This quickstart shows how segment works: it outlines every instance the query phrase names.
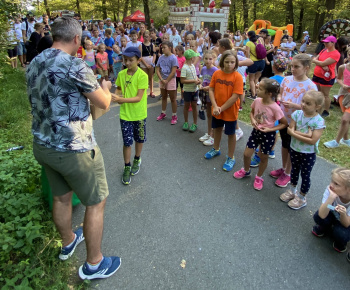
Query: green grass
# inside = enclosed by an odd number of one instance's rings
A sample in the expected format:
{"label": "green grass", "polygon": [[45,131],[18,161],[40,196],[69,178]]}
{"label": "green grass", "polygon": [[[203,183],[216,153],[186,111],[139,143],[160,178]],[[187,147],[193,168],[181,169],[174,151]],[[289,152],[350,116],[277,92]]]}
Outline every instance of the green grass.
{"label": "green grass", "polygon": [[[340,107],[336,105],[333,105],[333,109],[330,110],[330,116],[325,119],[326,124],[326,128],[323,133],[320,140],[319,147],[319,152],[318,156],[320,156],[340,166],[350,167],[350,148],[346,146],[341,145],[340,147],[333,149],[329,149],[324,147],[323,143],[332,140],[336,137],[340,123],[341,118],[342,114]],[[239,120],[244,122],[250,124],[250,108],[252,100],[246,98],[246,102],[243,107],[243,111],[239,115]],[[339,84],[336,83],[331,89],[330,96],[337,95],[339,88]]]}
{"label": "green grass", "polygon": [[[48,205],[44,202],[41,194],[40,167],[35,160],[32,151],[31,119],[30,110],[26,89],[25,73],[23,69],[12,70],[8,65],[3,65],[0,69],[0,289],[53,289],[82,288],[88,285],[77,278],[76,260],[73,260],[62,263],[58,258],[61,242],[52,220],[51,214],[48,209]],[[25,150],[6,152],[9,147],[23,145]]]}

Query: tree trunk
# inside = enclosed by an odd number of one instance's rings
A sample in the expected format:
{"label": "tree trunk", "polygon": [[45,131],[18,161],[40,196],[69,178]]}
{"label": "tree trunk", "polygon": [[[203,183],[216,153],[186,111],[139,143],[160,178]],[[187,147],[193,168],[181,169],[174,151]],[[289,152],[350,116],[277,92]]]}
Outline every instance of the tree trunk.
{"label": "tree trunk", "polygon": [[47,0],[44,0],[44,4],[46,12],[46,13],[50,18],[50,11]]}
{"label": "tree trunk", "polygon": [[233,10],[234,10],[233,6],[234,1],[232,1],[230,7],[229,11],[228,24],[227,29],[231,31],[232,33],[233,29]]}
{"label": "tree trunk", "polygon": [[[286,17],[286,25],[289,24],[293,24],[294,26],[294,22],[293,5],[293,0],[288,0],[286,6],[286,12],[287,10]],[[293,35],[295,32],[295,30],[293,30]]]}
{"label": "tree trunk", "polygon": [[151,27],[151,23],[149,11],[149,5],[148,0],[143,0],[144,9],[145,19],[145,24],[147,25],[148,29]]}
{"label": "tree trunk", "polygon": [[253,20],[254,22],[257,18],[256,12],[257,10],[257,0],[253,0]]}
{"label": "tree trunk", "polygon": [[106,0],[102,0],[102,9],[103,19],[106,19],[107,17],[107,13]]}
{"label": "tree trunk", "polygon": [[330,20],[333,19],[334,11],[333,12],[334,8],[335,10],[336,0],[326,0],[326,1],[325,5],[327,10],[326,14],[326,18]]}
{"label": "tree trunk", "polygon": [[117,22],[116,13],[114,9],[113,10],[113,21],[116,22]]}
{"label": "tree trunk", "polygon": [[80,8],[80,1],[78,0],[76,0],[76,3],[77,13],[81,14],[79,13],[81,13]]}
{"label": "tree trunk", "polygon": [[317,42],[318,39],[319,29],[320,28],[319,23],[320,14],[319,9],[321,5],[319,2],[318,5],[316,8],[315,20],[313,30],[312,40],[313,42]]}
{"label": "tree trunk", "polygon": [[233,14],[233,30],[234,28],[233,32],[236,32],[238,30],[237,27],[237,23],[236,8],[236,4],[235,6],[236,1],[233,1],[233,12],[232,10]]}
{"label": "tree trunk", "polygon": [[128,16],[128,12],[129,0],[125,0],[124,6],[123,17],[124,18]]}
{"label": "tree trunk", "polygon": [[303,25],[304,11],[304,6],[302,6],[300,10],[299,19],[298,33],[297,38],[299,41],[302,38],[303,34],[302,35],[303,30],[303,26],[302,23]]}
{"label": "tree trunk", "polygon": [[131,13],[135,12],[135,9],[136,5],[135,0],[130,0],[130,4],[131,8],[130,6],[131,12]]}
{"label": "tree trunk", "polygon": [[120,19],[120,0],[118,0],[117,3],[117,20],[119,23]]}
{"label": "tree trunk", "polygon": [[248,5],[247,0],[242,0],[243,8],[243,15],[244,29],[248,27],[249,23],[248,25],[248,7],[249,9]]}

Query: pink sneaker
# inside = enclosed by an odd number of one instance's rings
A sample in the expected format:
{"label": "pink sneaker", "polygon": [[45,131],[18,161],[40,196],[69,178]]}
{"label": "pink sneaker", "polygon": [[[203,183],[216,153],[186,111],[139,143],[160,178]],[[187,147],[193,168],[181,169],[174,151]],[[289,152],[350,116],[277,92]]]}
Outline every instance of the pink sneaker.
{"label": "pink sneaker", "polygon": [[157,117],[157,121],[159,121],[163,120],[166,116],[166,114],[162,113]]}
{"label": "pink sneaker", "polygon": [[177,123],[177,121],[178,119],[176,115],[174,115],[173,117],[172,115],[171,124],[172,125],[178,124]]}
{"label": "pink sneaker", "polygon": [[245,177],[250,176],[251,172],[250,169],[247,173],[244,169],[245,168],[241,168],[240,170],[235,172],[233,175],[233,177],[237,179],[241,179]]}
{"label": "pink sneaker", "polygon": [[283,168],[279,168],[281,169],[274,170],[270,172],[270,176],[274,178],[279,178],[284,172]]}
{"label": "pink sneaker", "polygon": [[263,178],[256,176],[254,182],[254,189],[259,190],[261,190],[263,187],[263,182],[264,182]]}
{"label": "pink sneaker", "polygon": [[286,187],[290,182],[290,176],[286,175],[283,171],[283,174],[276,180],[275,185],[279,186],[280,187]]}

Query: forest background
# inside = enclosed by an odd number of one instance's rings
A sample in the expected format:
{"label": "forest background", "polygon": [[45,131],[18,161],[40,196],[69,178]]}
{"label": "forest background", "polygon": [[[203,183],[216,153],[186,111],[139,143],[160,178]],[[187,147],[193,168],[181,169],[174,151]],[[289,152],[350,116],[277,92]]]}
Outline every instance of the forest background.
{"label": "forest background", "polygon": [[[318,33],[323,24],[334,19],[342,18],[346,19],[350,12],[350,0],[237,0],[231,2],[230,10],[229,27],[231,31],[241,30],[252,25],[253,21],[257,19],[270,20],[273,26],[283,26],[287,24],[294,24],[294,38],[298,40],[302,39],[302,32],[307,29],[314,43],[318,38]],[[99,0],[95,1],[87,0],[31,0],[26,1],[19,1],[22,10],[26,10],[29,4],[34,8],[37,15],[44,13],[50,14],[52,11],[61,10],[73,10],[81,15],[83,19],[105,19],[109,17],[114,21],[122,20],[126,16],[139,9],[145,13],[146,20],[147,24],[152,17],[156,28],[167,23],[169,12],[168,1],[164,0]],[[189,6],[189,0],[176,0],[177,7],[184,7]],[[220,7],[222,0],[216,0],[216,7]],[[1,2],[7,2],[13,5],[16,1],[1,0]],[[210,0],[202,0],[206,8]]]}

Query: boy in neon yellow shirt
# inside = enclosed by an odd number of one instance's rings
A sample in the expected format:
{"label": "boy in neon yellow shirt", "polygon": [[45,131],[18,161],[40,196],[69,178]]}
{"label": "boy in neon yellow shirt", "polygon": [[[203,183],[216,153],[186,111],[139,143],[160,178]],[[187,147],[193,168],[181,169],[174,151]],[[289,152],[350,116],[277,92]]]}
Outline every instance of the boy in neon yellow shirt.
{"label": "boy in neon yellow shirt", "polygon": [[[125,165],[122,179],[122,183],[126,185],[130,184],[131,180],[131,175],[135,175],[139,172],[141,163],[141,157],[140,157],[143,145],[146,140],[147,97],[148,77],[146,73],[138,67],[141,58],[141,54],[139,49],[135,47],[128,47],[123,54],[124,62],[127,69],[120,71],[116,82],[117,90],[121,90],[122,94],[121,97],[112,93],[113,100],[121,104],[120,111],[120,121],[124,145],[123,148],[123,152]],[[133,138],[135,141],[135,155],[132,166],[130,162],[131,156],[131,147],[133,143]]]}

